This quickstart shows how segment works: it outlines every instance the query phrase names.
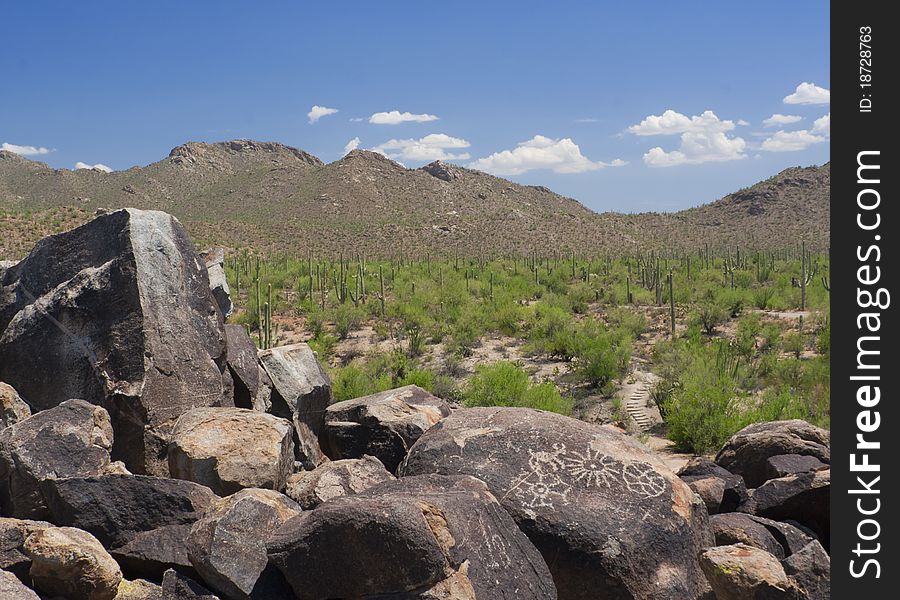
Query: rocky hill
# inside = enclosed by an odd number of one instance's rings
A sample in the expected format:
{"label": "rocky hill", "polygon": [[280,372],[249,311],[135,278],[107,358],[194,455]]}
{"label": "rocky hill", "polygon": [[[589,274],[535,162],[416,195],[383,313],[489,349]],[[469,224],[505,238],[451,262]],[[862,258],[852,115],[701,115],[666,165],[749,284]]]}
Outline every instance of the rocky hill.
{"label": "rocky hill", "polygon": [[578,202],[539,186],[524,186],[477,171],[438,162],[412,170],[375,153],[357,150],[328,165],[306,152],[275,143],[237,140],[219,143],[187,143],[172,150],[167,158],[150,165],[116,172],[58,169],[0,151],[0,257],[20,257],[42,236],[85,221],[98,208],[132,207],[165,210],[179,217],[194,237],[204,242],[272,251],[336,253],[341,250],[383,255],[419,251],[475,254],[480,252],[513,253],[577,249],[592,252],[626,252],[657,247],[691,250],[708,241],[720,246],[786,246],[804,238],[814,246],[826,246],[829,230],[829,166],[790,169],[758,185],[699,208],[673,214],[597,214]]}

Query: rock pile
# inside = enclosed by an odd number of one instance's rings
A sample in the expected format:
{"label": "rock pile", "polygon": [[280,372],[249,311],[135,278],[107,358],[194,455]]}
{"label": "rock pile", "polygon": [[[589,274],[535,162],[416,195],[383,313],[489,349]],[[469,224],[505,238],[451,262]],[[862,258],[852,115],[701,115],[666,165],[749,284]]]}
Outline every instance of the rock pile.
{"label": "rock pile", "polygon": [[298,344],[258,352],[245,329],[222,321],[231,309],[221,251],[197,255],[178,221],[163,213],[127,209],[104,213],[83,227],[41,241],[27,258],[0,271],[0,598],[60,597],[72,600],[279,599],[511,600],[672,599],[828,598],[828,433],[797,420],[751,426],[733,436],[713,461],[696,459],[676,475],[642,445],[622,433],[543,411],[513,408],[456,409],[415,385],[332,404],[331,381],[309,346]]}

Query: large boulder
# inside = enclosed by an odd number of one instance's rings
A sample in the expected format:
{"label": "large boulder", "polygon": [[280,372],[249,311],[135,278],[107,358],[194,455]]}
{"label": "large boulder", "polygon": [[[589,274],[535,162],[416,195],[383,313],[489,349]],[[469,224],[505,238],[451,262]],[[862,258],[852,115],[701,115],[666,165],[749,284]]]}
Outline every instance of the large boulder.
{"label": "large boulder", "polygon": [[32,561],[29,574],[36,588],[45,594],[60,596],[71,599],[98,600],[114,600],[122,575],[119,566],[93,535],[79,529],[65,527],[34,530],[25,541],[24,549]]}
{"label": "large boulder", "polygon": [[473,478],[430,475],[386,482],[357,495],[336,498],[287,522],[269,541],[270,558],[282,571],[300,600],[339,598],[391,598],[402,599],[450,598],[464,600],[556,599],[552,578],[542,558],[482,482]]}
{"label": "large boulder", "polygon": [[167,568],[192,569],[185,546],[185,541],[193,524],[218,498],[211,490],[193,482],[144,476],[111,476],[45,481],[42,488],[48,501],[54,523],[83,529],[94,535],[107,547],[129,575],[159,579]]}
{"label": "large boulder", "polygon": [[13,387],[6,383],[0,381],[0,430],[15,424],[31,416],[31,411],[29,406],[19,395]]}
{"label": "large boulder", "polygon": [[815,539],[794,526],[764,518],[740,513],[724,513],[711,516],[710,520],[717,547],[739,543],[744,543],[765,550],[781,560],[807,545]]}
{"label": "large boulder", "polygon": [[40,600],[39,596],[32,590],[26,586],[12,573],[6,571],[0,570],[0,598],[12,600]]}
{"label": "large boulder", "polygon": [[451,413],[446,402],[415,385],[410,385],[367,396],[336,403],[328,407],[325,413],[325,424],[319,437],[323,450],[331,459],[359,458],[366,454],[377,457],[391,473],[395,471],[417,439],[432,426]]}
{"label": "large boulder", "polygon": [[789,454],[787,455],[778,455],[768,458],[766,462],[766,473],[767,479],[774,479],[792,475],[806,473],[826,469],[830,467],[814,456],[806,455]]}
{"label": "large boulder", "polygon": [[[11,572],[23,582],[29,582],[28,575],[31,564],[31,560],[24,550],[24,542],[33,531],[53,526],[49,523],[45,522],[0,517],[0,570]],[[6,596],[0,595],[0,599]]]}
{"label": "large boulder", "polygon": [[189,411],[179,418],[173,430],[169,447],[169,469],[172,477],[201,483],[223,497],[244,488],[263,488],[282,490],[294,466],[293,428],[290,421],[276,416],[240,408],[200,408]]}
{"label": "large boulder", "polygon": [[740,543],[735,545],[719,546],[708,549],[701,554],[700,564],[715,594],[716,600],[798,600],[802,598],[799,588],[787,575],[777,558],[765,551],[745,544]]}
{"label": "large boulder", "polygon": [[331,381],[315,354],[307,344],[300,343],[269,349],[259,353],[259,360],[271,384],[270,396],[267,400],[272,414],[292,421],[296,430],[295,449],[298,459],[310,470],[325,460],[318,441],[318,436],[324,422],[325,410],[331,400]]}
{"label": "large boulder", "polygon": [[233,600],[288,598],[291,592],[280,572],[268,563],[266,540],[289,519],[300,514],[301,508],[288,497],[272,490],[244,489],[215,503],[200,520],[194,524],[187,542],[188,556],[203,580],[223,597]]}
{"label": "large boulder", "polygon": [[810,600],[830,600],[830,575],[831,569],[830,558],[819,542],[813,541],[781,562],[787,575],[796,582]]}
{"label": "large boulder", "polygon": [[[678,472],[679,477],[704,499],[710,514],[733,512],[749,500],[749,495],[743,478],[728,471],[708,459],[701,457],[696,457],[683,466]],[[721,496],[717,493],[721,488]]]}
{"label": "large boulder", "polygon": [[214,248],[200,253],[200,257],[204,261],[208,274],[210,289],[223,316],[227,318],[233,311],[233,305],[224,267],[224,248]]}
{"label": "large boulder", "polygon": [[346,459],[326,462],[312,471],[305,471],[288,476],[285,493],[294,500],[305,510],[311,510],[326,501],[337,497],[357,494],[377,484],[395,479],[377,458],[368,455],[358,459]]}
{"label": "large boulder", "polygon": [[478,408],[457,410],[419,437],[400,469],[401,477],[425,473],[466,474],[482,479],[547,560],[561,600],[645,598],[658,600],[698,598],[707,588],[696,558],[701,550],[712,543],[707,512],[700,499],[661,460],[627,435],[552,413],[520,408]]}
{"label": "large boulder", "polygon": [[41,239],[26,259],[3,272],[0,290],[0,379],[14,386],[30,403],[33,411],[47,409],[71,398],[80,398],[108,409],[115,432],[114,459],[123,460],[131,472],[168,476],[166,454],[168,433],[176,418],[191,408],[222,403],[225,342],[222,316],[210,291],[207,272],[179,221],[163,212],[123,209],[100,216],[75,230]]}
{"label": "large boulder", "polygon": [[68,400],[53,408],[42,411],[0,432],[0,504],[4,514],[22,518],[45,519],[48,515],[45,501],[39,487],[42,480],[70,477],[87,476],[125,470],[121,464],[111,464],[110,451],[113,444],[113,431],[108,414],[104,409],[81,400]]}
{"label": "large boulder", "polygon": [[165,571],[162,581],[162,600],[220,600],[218,596],[214,594],[204,586],[190,577],[173,569]]}
{"label": "large boulder", "polygon": [[227,367],[233,382],[233,397],[235,406],[241,408],[256,408],[260,382],[259,372],[261,369],[258,363],[256,346],[243,326],[234,324],[225,324],[225,331],[227,350]]}
{"label": "large boulder", "polygon": [[747,509],[755,515],[779,521],[795,520],[812,530],[826,549],[829,548],[830,524],[830,468],[771,480],[752,491],[751,500]]}
{"label": "large boulder", "polygon": [[162,589],[160,585],[143,579],[129,580],[123,578],[119,585],[115,600],[163,600]]}
{"label": "large boulder", "polygon": [[770,457],[789,454],[813,456],[825,464],[830,464],[830,436],[828,431],[801,420],[790,420],[751,424],[739,431],[730,438],[716,456],[716,463],[727,470],[743,477],[748,487],[754,488],[763,484],[768,479],[767,462]]}

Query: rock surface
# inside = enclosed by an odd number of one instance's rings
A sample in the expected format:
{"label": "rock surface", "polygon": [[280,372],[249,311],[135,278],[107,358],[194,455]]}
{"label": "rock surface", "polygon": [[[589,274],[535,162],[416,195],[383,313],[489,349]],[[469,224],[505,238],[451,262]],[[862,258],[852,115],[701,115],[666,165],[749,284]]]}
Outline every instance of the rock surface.
{"label": "rock surface", "polygon": [[0,598],[11,600],[40,600],[39,596],[32,590],[26,586],[12,573],[6,571],[0,570]]}
{"label": "rock surface", "polygon": [[326,501],[337,497],[357,494],[377,484],[395,479],[378,459],[370,456],[365,456],[359,459],[346,459],[326,462],[312,471],[307,471],[294,474],[288,478],[285,493],[294,500],[305,510],[311,510]]}
{"label": "rock surface", "polygon": [[775,557],[761,549],[743,544],[719,546],[704,551],[700,558],[700,564],[714,591],[716,600],[797,600],[801,598],[799,590],[786,574],[783,567]]}
{"label": "rock surface", "polygon": [[451,413],[447,403],[415,385],[410,385],[363,397],[336,403],[328,406],[325,415],[325,423],[320,436],[323,451],[333,460],[360,457],[367,454],[378,458],[390,472],[394,473],[415,441],[434,424]]}
{"label": "rock surface", "polygon": [[483,483],[473,478],[429,475],[385,482],[358,495],[334,499],[289,521],[269,541],[270,558],[281,569],[299,599],[356,598],[376,597],[418,599],[432,598],[489,599],[552,599],[556,597],[552,579],[542,558]]}
{"label": "rock surface", "polygon": [[4,514],[22,518],[46,518],[48,514],[45,501],[39,487],[42,480],[70,477],[97,475],[110,471],[121,470],[121,465],[111,465],[109,452],[113,444],[113,432],[109,417],[105,410],[81,400],[68,400],[53,408],[42,411],[0,432],[0,505]]}
{"label": "rock surface", "polygon": [[32,561],[29,575],[33,580],[36,588],[46,594],[89,600],[111,600],[115,598],[122,575],[118,564],[92,535],[79,529],[64,527],[60,528],[52,527],[33,531],[25,541],[24,549]]}
{"label": "rock surface", "polygon": [[256,347],[243,325],[225,324],[225,331],[227,350],[227,367],[233,382],[233,399],[235,407],[244,408],[255,408],[260,385],[259,376],[260,368],[258,364]]}
{"label": "rock surface", "polygon": [[29,581],[28,574],[31,564],[31,560],[24,550],[24,542],[32,532],[52,526],[50,523],[39,521],[24,520],[0,517],[0,570],[11,572],[24,582]]}
{"label": "rock surface", "polygon": [[826,549],[829,547],[830,525],[830,469],[790,476],[770,480],[753,491],[749,507],[751,512],[756,515],[779,521],[796,521],[810,528],[817,536]]}
{"label": "rock surface", "polygon": [[204,260],[208,275],[210,289],[223,317],[227,318],[233,311],[233,304],[230,295],[230,290],[228,285],[224,268],[224,249],[220,248],[215,248],[200,253],[200,257]]}
{"label": "rock surface", "polygon": [[817,458],[813,456],[805,455],[790,454],[788,455],[778,455],[768,458],[766,462],[766,467],[767,479],[774,479],[792,475],[816,471],[828,468],[828,466]]}
{"label": "rock surface", "polygon": [[170,569],[164,573],[162,580],[162,600],[220,600],[218,596],[214,594],[204,586],[198,582],[187,576],[174,570]]}
{"label": "rock surface", "polygon": [[29,405],[23,400],[12,386],[0,381],[0,430],[15,424],[31,416],[31,411]]}
{"label": "rock surface", "polygon": [[44,482],[43,488],[52,514],[52,520],[55,524],[77,527],[93,534],[107,547],[129,574],[158,579],[167,568],[174,567],[192,569],[184,543],[193,524],[218,498],[211,490],[193,482],[144,476],[123,476],[114,475],[94,478],[74,478]]}
{"label": "rock surface", "polygon": [[203,484],[221,496],[232,494],[244,488],[263,488],[282,490],[294,467],[293,428],[291,422],[275,416],[241,408],[202,408],[191,410],[180,417],[173,430],[168,452],[170,476]]}
{"label": "rock surface", "polygon": [[289,519],[300,514],[301,508],[286,496],[271,490],[245,489],[216,502],[201,519],[194,524],[187,542],[188,557],[205,582],[225,598],[236,600],[255,599],[286,598],[291,596],[290,589],[277,569],[269,565],[266,547],[267,538]]}
{"label": "rock surface", "polygon": [[271,393],[268,403],[272,414],[292,421],[296,430],[295,449],[298,459],[310,470],[325,460],[318,441],[318,436],[324,422],[325,410],[331,400],[331,381],[310,347],[305,343],[291,345],[273,348],[259,353],[259,360],[271,383]]}
{"label": "rock surface", "polygon": [[222,316],[209,289],[208,274],[179,221],[163,212],[126,209],[101,215],[80,228],[42,239],[22,262],[3,272],[0,290],[0,379],[14,386],[30,403],[33,411],[46,409],[78,397],[108,409],[115,432],[114,458],[125,462],[131,472],[167,475],[166,437],[175,419],[188,409],[218,404],[222,401],[225,343]]}
{"label": "rock surface", "polygon": [[819,542],[814,541],[781,562],[786,573],[803,591],[809,600],[830,600],[830,572],[831,568],[829,556]]}
{"label": "rock surface", "polygon": [[748,487],[755,488],[763,484],[768,478],[766,463],[770,457],[789,454],[813,456],[826,464],[830,464],[830,436],[828,431],[814,426],[802,420],[791,420],[755,424],[749,425],[732,436],[718,453],[715,462],[727,470],[743,477]]}
{"label": "rock surface", "polygon": [[692,484],[713,478],[723,481],[723,491],[719,506],[713,506],[712,498],[701,495],[705,501],[710,500],[707,504],[710,514],[733,512],[749,500],[749,495],[743,478],[730,472],[704,457],[696,457],[678,471],[679,477],[694,489],[698,487],[714,488],[717,493],[718,487],[709,482]]}
{"label": "rock surface", "polygon": [[162,600],[162,587],[152,582],[143,579],[129,580],[123,579],[120,583],[114,600]]}
{"label": "rock surface", "polygon": [[414,445],[400,471],[401,476],[430,473],[471,475],[482,479],[544,556],[553,575],[560,599],[629,598],[680,599],[700,597],[707,586],[696,559],[701,549],[713,543],[707,513],[700,499],[656,457],[634,440],[622,434],[552,413],[518,408],[459,409],[426,432]]}
{"label": "rock surface", "polygon": [[722,546],[743,543],[765,550],[780,559],[787,557],[803,548],[816,539],[813,536],[792,525],[757,516],[739,513],[723,513],[712,516],[710,520],[717,545]]}

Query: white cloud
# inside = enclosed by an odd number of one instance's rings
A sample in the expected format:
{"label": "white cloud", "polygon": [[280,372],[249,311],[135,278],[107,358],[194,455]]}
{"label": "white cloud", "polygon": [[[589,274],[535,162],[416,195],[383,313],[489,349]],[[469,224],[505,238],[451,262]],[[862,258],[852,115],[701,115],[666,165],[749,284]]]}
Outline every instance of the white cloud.
{"label": "white cloud", "polygon": [[469,153],[465,152],[456,154],[448,151],[459,149],[468,148],[471,144],[464,139],[452,137],[445,134],[430,134],[418,139],[392,139],[372,148],[373,152],[378,152],[394,160],[423,161],[446,160],[464,160],[470,158]]}
{"label": "white cloud", "polygon": [[740,126],[749,126],[750,124],[751,123],[743,119],[741,119],[737,121],[737,125]]}
{"label": "white cloud", "polygon": [[766,127],[771,127],[791,124],[796,123],[802,120],[802,117],[797,115],[785,115],[777,113],[762,121]]}
{"label": "white cloud", "polygon": [[308,119],[310,124],[314,124],[324,117],[338,112],[338,109],[315,105],[314,105],[307,114]]}
{"label": "white cloud", "polygon": [[352,139],[345,145],[344,150],[345,155],[354,150],[358,148],[361,142],[360,138],[357,136]]}
{"label": "white cloud", "polygon": [[830,138],[830,113],[819,118],[815,120],[813,125],[812,132],[823,135]]}
{"label": "white cloud", "polygon": [[825,137],[813,134],[806,130],[788,132],[780,130],[762,143],[761,149],[770,152],[780,152],[799,151],[804,150],[812,145],[826,141]]}
{"label": "white cloud", "polygon": [[101,163],[98,163],[93,165],[78,161],[75,165],[76,170],[84,169],[88,169],[101,171],[107,173],[112,172],[113,169]]}
{"label": "white cloud", "polygon": [[830,90],[818,86],[812,83],[804,82],[798,85],[794,93],[784,97],[783,102],[786,104],[804,104],[809,105],[828,104],[830,101]]}
{"label": "white cloud", "polygon": [[24,156],[43,155],[50,153],[52,151],[44,147],[24,146],[4,142],[0,146],[0,150],[11,152],[15,154]]}
{"label": "white cloud", "polygon": [[351,122],[361,122],[365,119],[361,117],[353,117],[348,120]]}
{"label": "white cloud", "polygon": [[371,115],[368,120],[371,124],[383,124],[392,125],[407,122],[428,122],[438,120],[437,116],[429,114],[415,114],[408,112],[401,113],[396,110],[386,112],[378,112]]}
{"label": "white cloud", "polygon": [[665,111],[661,116],[650,115],[637,125],[629,127],[628,132],[640,136],[663,135],[672,135],[690,132],[703,132],[708,133],[734,130],[735,124],[732,120],[720,120],[713,112],[708,110],[697,116],[689,117],[670,109]]}
{"label": "white cloud", "polygon": [[[710,110],[705,111],[700,115],[689,117],[670,109],[659,116],[651,115],[638,124],[628,128],[629,132],[639,136],[662,135],[680,135],[681,144],[677,150],[667,151],[659,146],[652,148],[644,154],[643,160],[649,167],[667,167],[679,165],[736,160],[745,158],[746,141],[740,137],[729,137],[726,133],[735,129],[735,123],[730,120],[721,120]],[[744,125],[744,120],[738,123]]]}
{"label": "white cloud", "polygon": [[609,163],[590,160],[582,154],[579,147],[570,138],[553,139],[540,135],[535,135],[532,139],[521,143],[514,149],[494,153],[487,157],[470,162],[468,167],[500,175],[518,175],[534,169],[550,169],[557,173],[576,173],[596,170],[606,167],[623,166],[626,162],[617,159]]}

